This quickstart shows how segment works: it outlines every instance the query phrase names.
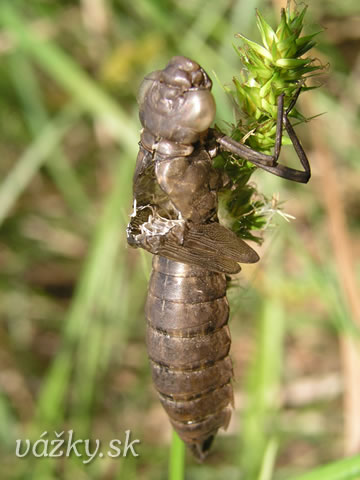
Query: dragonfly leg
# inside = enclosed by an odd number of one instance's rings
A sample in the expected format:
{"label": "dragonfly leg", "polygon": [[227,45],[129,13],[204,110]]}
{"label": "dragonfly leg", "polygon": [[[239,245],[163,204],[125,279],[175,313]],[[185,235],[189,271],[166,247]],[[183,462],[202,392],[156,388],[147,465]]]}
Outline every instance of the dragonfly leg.
{"label": "dragonfly leg", "polygon": [[300,85],[300,86],[297,90],[288,107],[286,110],[285,115],[288,115],[294,107],[296,103],[301,92],[302,88],[303,85]]}
{"label": "dragonfly leg", "polygon": [[263,168],[268,166],[275,167],[280,153],[282,137],[284,110],[284,93],[278,96],[278,109],[276,127],[276,132],[274,154],[270,155],[259,152],[227,136],[214,131],[217,141],[220,145],[220,149],[236,155],[244,159],[249,161],[258,167]]}
{"label": "dragonfly leg", "polygon": [[262,168],[276,175],[289,180],[301,183],[307,183],[311,176],[311,168],[306,154],[302,146],[288,117],[289,114],[294,107],[301,91],[302,87],[301,85],[296,92],[287,109],[283,114],[283,123],[293,145],[296,153],[304,170],[299,170],[279,164],[275,166],[263,166]]}
{"label": "dragonfly leg", "polygon": [[219,135],[219,132],[216,132],[218,138],[216,139],[220,146],[220,150],[228,152],[238,156],[241,158],[246,160],[261,168],[267,166],[275,166],[277,162],[274,156],[265,154],[252,149],[249,147],[225,135]]}
{"label": "dragonfly leg", "polygon": [[[220,145],[221,150],[225,150],[249,161],[255,165],[273,174],[289,180],[301,183],[307,183],[311,175],[311,171],[308,159],[304,150],[288,118],[288,115],[296,103],[302,87],[300,87],[297,91],[288,108],[284,111],[284,94],[279,95],[278,100],[278,111],[276,127],[276,135],[275,140],[274,155],[267,155],[256,151],[226,136],[218,137],[217,141]],[[277,163],[280,153],[282,141],[283,126],[284,126],[293,145],[299,159],[304,170],[299,170]]]}

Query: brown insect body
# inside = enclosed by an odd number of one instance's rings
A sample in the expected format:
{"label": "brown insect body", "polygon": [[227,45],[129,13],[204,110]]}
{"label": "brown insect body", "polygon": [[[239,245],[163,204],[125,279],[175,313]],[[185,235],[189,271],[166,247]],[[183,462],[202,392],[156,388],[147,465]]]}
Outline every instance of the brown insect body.
{"label": "brown insect body", "polygon": [[173,261],[160,256],[155,256],[146,305],[148,354],[150,358],[153,380],[160,396],[161,401],[170,418],[172,424],[182,439],[187,443],[198,458],[203,459],[218,428],[227,427],[231,413],[229,407],[232,402],[233,395],[230,381],[232,377],[232,364],[228,354],[231,340],[227,324],[229,313],[229,308],[226,296],[226,280],[224,274],[209,271],[199,266],[189,265]]}
{"label": "brown insect body", "polygon": [[240,269],[238,262],[252,263],[258,260],[256,252],[229,230],[218,223],[217,210],[217,192],[229,181],[212,166],[212,159],[217,153],[214,134],[209,128],[215,114],[215,104],[210,91],[212,81],[198,64],[184,57],[174,57],[164,70],[155,72],[145,79],[139,93],[140,115],[143,128],[134,179],[134,211],[127,231],[129,245],[146,249],[154,255],[146,306],[147,328],[147,343],[154,383],[172,425],[197,458],[202,461],[207,454],[213,438],[220,427],[226,428],[230,419],[233,396],[231,384],[232,366],[229,355],[230,337],[228,326],[229,307],[226,297],[226,274],[237,273]]}
{"label": "brown insect body", "polygon": [[[155,255],[146,306],[148,349],[154,382],[163,405],[175,429],[199,460],[203,460],[207,454],[213,438],[220,427],[226,428],[230,417],[232,365],[229,357],[230,337],[227,325],[229,311],[226,296],[225,274],[233,274],[240,271],[239,263],[252,263],[258,261],[258,254],[231,231],[219,224],[217,214],[217,194],[221,189],[233,187],[226,176],[213,168],[212,159],[221,151],[229,152],[273,174],[295,182],[306,183],[311,175],[308,159],[288,117],[294,107],[301,90],[301,85],[284,111],[284,93],[279,94],[274,151],[272,155],[258,152],[210,127],[215,115],[215,103],[210,91],[212,83],[205,71],[196,62],[184,57],[173,57],[166,67],[145,77],[139,92],[140,119],[143,126],[133,183],[134,210],[126,232],[129,245],[142,248]],[[278,163],[284,126],[304,170],[299,170]]]}

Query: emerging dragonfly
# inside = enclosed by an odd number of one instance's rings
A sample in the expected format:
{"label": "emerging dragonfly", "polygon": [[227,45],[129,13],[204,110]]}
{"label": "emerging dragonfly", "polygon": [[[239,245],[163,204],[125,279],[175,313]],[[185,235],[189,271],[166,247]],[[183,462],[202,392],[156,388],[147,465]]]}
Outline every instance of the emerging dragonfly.
{"label": "emerging dragonfly", "polygon": [[[205,458],[218,429],[227,427],[233,403],[232,380],[232,364],[229,356],[230,338],[228,327],[229,306],[226,297],[226,274],[234,274],[240,271],[239,263],[253,263],[259,260],[257,253],[230,230],[219,224],[217,213],[217,193],[230,182],[226,175],[212,167],[212,159],[221,151],[230,152],[276,175],[293,181],[306,183],[310,177],[310,167],[305,153],[288,119],[288,115],[296,102],[298,94],[284,112],[284,95],[279,95],[276,140],[273,156],[259,153],[210,127],[215,117],[215,104],[211,91],[212,82],[206,73],[196,62],[184,57],[178,56],[172,58],[166,67],[145,77],[139,92],[140,119],[143,127],[133,183],[134,210],[126,232],[130,246],[143,248],[154,255],[146,307],[147,329],[147,343],[153,379],[163,405],[175,430],[200,461]],[[278,163],[284,125],[304,169],[300,171]]]}

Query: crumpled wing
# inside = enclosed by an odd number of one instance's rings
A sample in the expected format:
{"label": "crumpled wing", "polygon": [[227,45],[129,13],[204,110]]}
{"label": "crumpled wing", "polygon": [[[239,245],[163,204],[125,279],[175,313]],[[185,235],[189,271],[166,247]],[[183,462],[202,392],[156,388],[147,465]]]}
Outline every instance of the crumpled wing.
{"label": "crumpled wing", "polygon": [[195,228],[190,229],[186,236],[185,243],[189,246],[195,246],[202,245],[207,248],[217,251],[222,255],[241,263],[256,263],[259,259],[258,255],[246,242],[241,239],[233,232],[227,228],[215,222],[213,223],[196,225]]}
{"label": "crumpled wing", "polygon": [[172,260],[188,264],[197,265],[211,271],[228,274],[233,274],[238,273],[241,269],[238,263],[231,259],[221,256],[221,255],[201,248],[197,249],[178,245],[174,242],[166,241],[164,246],[160,247],[158,254]]}
{"label": "crumpled wing", "polygon": [[198,265],[208,270],[228,274],[234,274],[239,272],[241,268],[237,263],[256,263],[259,259],[258,254],[242,240],[236,236],[233,232],[216,222],[210,224],[192,225],[190,229],[186,232],[183,245],[179,245],[174,241],[167,239],[164,244],[159,250],[158,254],[173,260],[185,263]]}

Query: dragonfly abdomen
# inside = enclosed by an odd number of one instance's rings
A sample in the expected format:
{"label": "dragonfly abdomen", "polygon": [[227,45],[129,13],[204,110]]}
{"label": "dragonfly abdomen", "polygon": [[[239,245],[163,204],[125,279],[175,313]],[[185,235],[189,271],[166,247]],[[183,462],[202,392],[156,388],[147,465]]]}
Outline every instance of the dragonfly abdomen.
{"label": "dragonfly abdomen", "polygon": [[228,354],[231,342],[228,326],[229,307],[226,295],[226,279],[224,274],[213,272],[198,266],[173,261],[160,256],[154,256],[152,273],[149,285],[146,309],[147,325],[147,343],[153,379],[163,405],[175,429],[200,460],[204,459],[211,444],[212,439],[220,427],[226,428],[230,419],[233,394],[231,385],[232,371],[232,363]]}

